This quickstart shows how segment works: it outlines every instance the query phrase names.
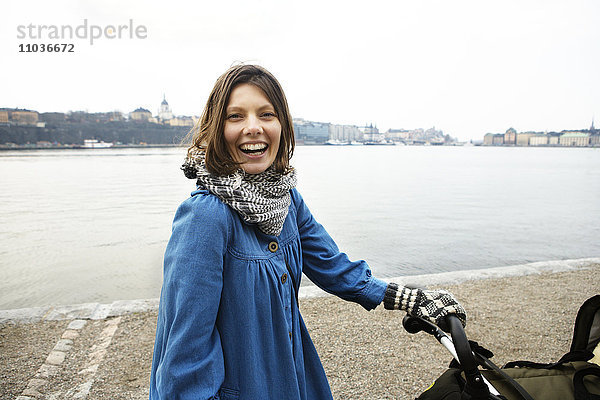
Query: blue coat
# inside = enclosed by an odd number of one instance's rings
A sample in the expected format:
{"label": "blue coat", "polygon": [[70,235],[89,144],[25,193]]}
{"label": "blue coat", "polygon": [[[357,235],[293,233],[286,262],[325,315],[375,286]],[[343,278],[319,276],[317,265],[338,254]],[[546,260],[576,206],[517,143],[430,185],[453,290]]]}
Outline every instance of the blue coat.
{"label": "blue coat", "polygon": [[264,235],[257,227],[242,220],[236,212],[206,190],[198,190],[178,208],[174,220],[172,234],[165,253],[163,279],[151,375],[150,399],[233,399],[248,400],[267,399],[308,400],[331,399],[332,395],[321,363],[298,309],[296,294],[303,273],[321,288],[342,298],[359,303],[369,311],[383,301],[386,283],[371,276],[371,271],[364,261],[352,262],[342,253],[322,226],[314,219],[297,190],[291,190],[292,202],[280,236]]}

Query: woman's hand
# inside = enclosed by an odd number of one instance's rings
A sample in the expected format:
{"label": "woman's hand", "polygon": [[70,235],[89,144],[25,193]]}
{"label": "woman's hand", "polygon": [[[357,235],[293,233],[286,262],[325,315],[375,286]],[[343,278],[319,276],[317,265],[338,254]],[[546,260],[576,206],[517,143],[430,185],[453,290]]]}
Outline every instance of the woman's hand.
{"label": "woman's hand", "polygon": [[384,298],[384,307],[387,309],[396,309],[403,310],[414,316],[420,317],[438,325],[446,315],[453,314],[458,317],[464,327],[466,324],[466,311],[454,297],[450,292],[443,290],[429,290],[416,288],[412,289],[407,287],[400,288],[396,283],[389,283]]}

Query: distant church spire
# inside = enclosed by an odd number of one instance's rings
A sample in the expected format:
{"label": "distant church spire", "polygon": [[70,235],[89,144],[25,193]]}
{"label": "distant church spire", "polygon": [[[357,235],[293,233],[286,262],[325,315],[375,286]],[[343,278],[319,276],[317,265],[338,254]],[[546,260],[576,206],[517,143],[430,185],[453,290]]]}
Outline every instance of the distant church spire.
{"label": "distant church spire", "polygon": [[590,131],[594,131],[595,130],[594,123],[594,116],[592,119],[591,128],[590,126]]}
{"label": "distant church spire", "polygon": [[167,121],[173,119],[173,114],[167,101],[166,102],[166,97],[164,93],[163,95],[163,99],[160,106],[158,116],[161,121]]}

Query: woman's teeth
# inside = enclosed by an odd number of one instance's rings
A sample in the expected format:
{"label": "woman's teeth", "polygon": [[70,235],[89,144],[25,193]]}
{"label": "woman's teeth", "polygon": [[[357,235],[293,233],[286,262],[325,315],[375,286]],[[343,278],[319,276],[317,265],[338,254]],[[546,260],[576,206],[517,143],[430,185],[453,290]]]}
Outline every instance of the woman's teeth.
{"label": "woman's teeth", "polygon": [[240,146],[240,150],[245,153],[253,154],[258,153],[264,152],[267,149],[268,145],[264,143],[258,143],[256,144],[245,144]]}

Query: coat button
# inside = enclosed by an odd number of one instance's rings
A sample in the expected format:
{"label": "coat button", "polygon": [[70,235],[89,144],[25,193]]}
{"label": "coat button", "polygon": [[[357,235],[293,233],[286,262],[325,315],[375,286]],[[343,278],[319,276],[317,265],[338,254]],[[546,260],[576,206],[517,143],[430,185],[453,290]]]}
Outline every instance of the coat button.
{"label": "coat button", "polygon": [[284,273],[281,277],[281,283],[284,284],[285,284],[285,283],[287,280],[287,273]]}
{"label": "coat button", "polygon": [[278,243],[274,241],[269,243],[268,248],[270,251],[274,253],[275,252],[278,250]]}

